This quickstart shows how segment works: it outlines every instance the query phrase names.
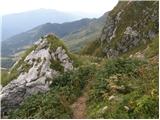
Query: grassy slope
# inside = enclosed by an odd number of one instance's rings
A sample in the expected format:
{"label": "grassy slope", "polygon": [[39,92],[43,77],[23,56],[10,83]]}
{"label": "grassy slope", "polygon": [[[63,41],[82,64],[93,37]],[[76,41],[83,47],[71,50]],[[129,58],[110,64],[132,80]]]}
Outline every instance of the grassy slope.
{"label": "grassy slope", "polygon": [[[138,65],[139,62],[132,60],[117,60],[113,61],[113,60],[106,64],[106,67],[101,71],[97,73],[97,80],[95,80],[94,84],[91,90],[89,90],[88,109],[87,108],[88,112],[87,111],[88,118],[107,118],[105,119],[112,118],[130,118],[128,119],[135,118],[158,118],[158,84],[158,63],[143,63]],[[111,99],[110,101],[111,97],[112,95],[112,101]]]}
{"label": "grassy slope", "polygon": [[[125,11],[121,13],[120,17],[121,19],[117,25],[117,29],[115,33],[116,36],[112,40],[109,44],[104,41],[103,43],[100,43],[100,40],[98,39],[94,41],[89,43],[85,46],[81,52],[82,54],[95,55],[100,55],[107,56],[104,54],[102,49],[106,47],[104,46],[108,46],[111,48],[116,49],[117,45],[117,43],[121,41],[123,36],[122,36],[124,32],[128,26],[134,26],[135,24],[136,23],[141,24],[146,17],[143,13],[142,11],[145,9],[151,9],[151,10],[148,15],[152,15],[153,11],[153,7],[154,8],[158,10],[158,6],[157,2],[155,5],[153,1],[140,3],[136,2],[131,2],[129,5],[128,2],[120,2],[119,3],[109,14],[114,20],[117,15],[117,13],[123,9]],[[141,37],[138,45],[128,50],[126,53],[120,53],[120,55],[122,55],[124,54],[124,56],[132,54],[134,54],[138,51],[145,49],[151,42],[157,38],[157,37],[154,39],[150,39],[145,37]],[[146,25],[142,27],[142,26],[139,25],[138,27],[133,27],[133,29],[139,32],[140,36],[142,36],[142,34],[146,34],[148,37],[147,32],[148,34],[149,30],[155,31],[156,34],[158,34],[158,32],[156,28],[156,22],[154,23],[149,17]],[[146,44],[145,44],[141,41],[144,39],[147,41]],[[89,49],[93,48],[92,49],[92,50]]]}
{"label": "grassy slope", "polygon": [[[88,83],[92,83],[90,88],[87,93],[89,97],[87,101],[87,118],[158,118],[158,70],[157,61],[155,62],[149,61],[149,62],[133,59],[104,60],[103,61],[91,58],[84,57],[89,61],[83,65],[76,70],[70,72],[64,73],[60,76],[56,78],[51,86],[51,90],[45,94],[41,94],[35,95],[29,98],[23,103],[21,107],[14,111],[10,114],[10,118],[68,118],[72,118],[73,114],[72,110],[70,107],[77,98],[81,95],[84,88]],[[113,95],[116,97],[110,101],[109,97]],[[128,110],[124,109],[126,105],[130,109]],[[107,105],[107,110],[102,109]],[[55,99],[53,103],[53,99]]]}
{"label": "grassy slope", "polygon": [[[91,56],[75,55],[71,55],[77,62],[76,66],[78,69],[66,73],[62,73],[59,77],[56,78],[51,86],[51,90],[45,94],[41,93],[41,94],[34,95],[25,100],[25,102],[17,109],[13,111],[9,114],[9,118],[69,118],[73,118],[73,112],[70,106],[80,97],[83,93],[84,88],[90,84],[86,94],[88,95],[86,106],[86,118],[158,118],[158,58],[154,57],[158,55],[158,47],[157,43],[158,39],[156,39],[149,45],[148,49],[145,49],[145,54],[149,59],[145,60],[131,59],[125,59],[121,58],[108,60],[104,58],[95,57]],[[62,45],[60,42],[55,45]],[[115,96],[110,100],[109,100],[111,96]]]}
{"label": "grassy slope", "polygon": [[101,31],[105,23],[106,19],[108,13],[105,13],[103,16],[98,19],[93,19],[88,26],[85,26],[78,30],[71,33],[63,38],[66,44],[71,51],[77,52],[82,48],[83,48],[86,43],[92,41],[96,39],[100,36]]}

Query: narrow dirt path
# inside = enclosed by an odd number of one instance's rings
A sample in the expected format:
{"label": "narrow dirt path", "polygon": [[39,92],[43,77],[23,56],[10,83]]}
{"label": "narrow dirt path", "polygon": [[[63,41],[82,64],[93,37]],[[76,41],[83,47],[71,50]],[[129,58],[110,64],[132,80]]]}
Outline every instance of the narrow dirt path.
{"label": "narrow dirt path", "polygon": [[86,96],[82,95],[84,96],[80,96],[74,104],[73,103],[71,107],[73,111],[73,119],[85,119],[85,115],[86,111],[85,113],[86,107]]}
{"label": "narrow dirt path", "polygon": [[72,112],[73,110],[73,115],[72,119],[87,119],[86,112],[86,106],[87,108],[86,104],[88,97],[88,91],[90,88],[92,84],[92,81],[89,81],[85,88],[84,87],[83,93],[71,106]]}

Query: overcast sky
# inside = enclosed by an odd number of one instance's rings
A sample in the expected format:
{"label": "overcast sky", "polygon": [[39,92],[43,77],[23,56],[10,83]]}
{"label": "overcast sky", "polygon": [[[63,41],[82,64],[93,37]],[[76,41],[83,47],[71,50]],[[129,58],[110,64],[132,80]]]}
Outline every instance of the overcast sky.
{"label": "overcast sky", "polygon": [[52,9],[59,10],[57,11],[72,12],[80,12],[90,14],[101,15],[106,12],[112,9],[118,2],[118,0],[0,0],[0,15],[5,15],[7,14],[18,13],[33,10],[41,8]]}

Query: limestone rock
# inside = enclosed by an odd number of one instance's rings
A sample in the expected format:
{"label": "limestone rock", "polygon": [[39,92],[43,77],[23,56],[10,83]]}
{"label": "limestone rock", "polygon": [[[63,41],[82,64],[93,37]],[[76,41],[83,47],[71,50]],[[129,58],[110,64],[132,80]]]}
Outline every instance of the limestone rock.
{"label": "limestone rock", "polygon": [[[135,49],[139,46],[144,44],[148,44],[150,40],[154,40],[154,37],[159,34],[158,28],[159,24],[158,17],[159,19],[158,13],[159,9],[158,4],[158,2],[151,2],[151,4],[146,5],[146,7],[142,9],[135,9],[138,5],[138,3],[140,7],[144,3],[130,1],[130,5],[126,3],[126,7],[122,7],[119,3],[114,9],[114,10],[109,13],[107,17],[106,23],[102,31],[100,38],[101,41],[100,46],[104,55],[109,58],[114,58],[124,54],[135,48]],[[131,14],[130,10],[134,10],[135,11]],[[139,14],[139,13],[143,13],[144,14]]]}
{"label": "limestone rock", "polygon": [[[16,79],[12,80],[9,84],[2,88],[0,96],[1,97],[2,107],[1,112],[2,110],[2,116],[10,110],[10,109],[18,107],[23,101],[25,99],[29,96],[35,94],[37,94],[39,92],[45,92],[49,90],[49,86],[54,78],[59,75],[60,72],[55,70],[54,68],[50,68],[52,58],[53,59],[54,59],[58,60],[63,67],[64,65],[64,71],[72,70],[73,68],[72,62],[70,58],[67,54],[66,50],[62,48],[62,46],[57,47],[55,53],[54,51],[50,52],[51,51],[49,46],[54,43],[50,43],[47,39],[48,35],[46,35],[42,40],[42,38],[36,43],[34,43],[38,46],[28,54],[24,60],[24,61],[25,65],[23,65],[23,62],[18,69],[22,72],[20,72]],[[25,66],[26,65],[29,65],[29,69],[28,67],[27,70],[23,71],[22,70]],[[19,64],[19,62],[15,63],[18,64]]]}
{"label": "limestone rock", "polygon": [[73,69],[73,67],[72,63],[69,59],[69,57],[66,53],[64,49],[62,47],[58,47],[56,51],[57,52],[55,52],[58,57],[59,61],[60,61],[62,66],[64,67],[64,71],[71,70]]}
{"label": "limestone rock", "polygon": [[125,29],[127,30],[123,33],[125,34],[133,36],[138,36],[138,35],[137,31],[132,30],[132,27],[129,26]]}

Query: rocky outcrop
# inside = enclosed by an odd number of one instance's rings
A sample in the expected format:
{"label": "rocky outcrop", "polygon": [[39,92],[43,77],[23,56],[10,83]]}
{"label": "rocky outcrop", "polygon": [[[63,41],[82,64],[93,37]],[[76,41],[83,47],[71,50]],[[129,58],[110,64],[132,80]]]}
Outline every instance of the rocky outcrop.
{"label": "rocky outcrop", "polygon": [[[63,44],[62,46],[58,45],[59,46],[54,45],[52,45],[59,41],[58,40],[55,36],[51,35],[47,35],[49,36],[45,36],[42,40],[42,38],[37,42],[35,44],[37,47],[33,50],[27,55],[22,63],[17,62],[16,64],[20,64],[17,70],[18,72],[19,70],[19,75],[16,79],[12,80],[9,84],[2,88],[0,96],[1,98],[2,105],[1,109],[2,111],[2,115],[6,113],[10,110],[17,107],[22,103],[24,99],[31,95],[36,94],[39,92],[45,92],[49,90],[49,86],[52,82],[55,77],[60,74],[60,70],[59,72],[52,64],[54,64],[54,61],[58,61],[59,65],[61,65],[64,71],[72,70],[74,68],[73,67],[71,59],[67,53],[66,49],[63,48]],[[52,38],[55,42],[49,42],[51,41],[47,40]],[[51,46],[52,46],[56,47],[53,51],[53,49]]]}
{"label": "rocky outcrop", "polygon": [[[58,47],[55,52],[56,53],[52,53],[52,58],[53,56],[54,60],[58,59],[61,63],[61,64],[64,68],[64,71],[72,70],[73,68],[72,62],[70,62],[70,58],[69,57],[66,53],[66,52],[62,47]],[[56,57],[57,55],[57,59]]]}
{"label": "rocky outcrop", "polygon": [[148,2],[142,1],[144,2],[137,2],[133,1],[127,2],[119,2],[117,6],[111,11],[107,17],[107,20],[102,32],[100,39],[101,43],[101,48],[103,52],[108,58],[112,57],[117,57],[121,54],[126,53],[134,48],[138,47],[139,45],[146,44],[154,38],[155,38],[158,33],[159,20],[157,19],[159,18],[158,13],[159,6],[157,1],[152,1]]}

